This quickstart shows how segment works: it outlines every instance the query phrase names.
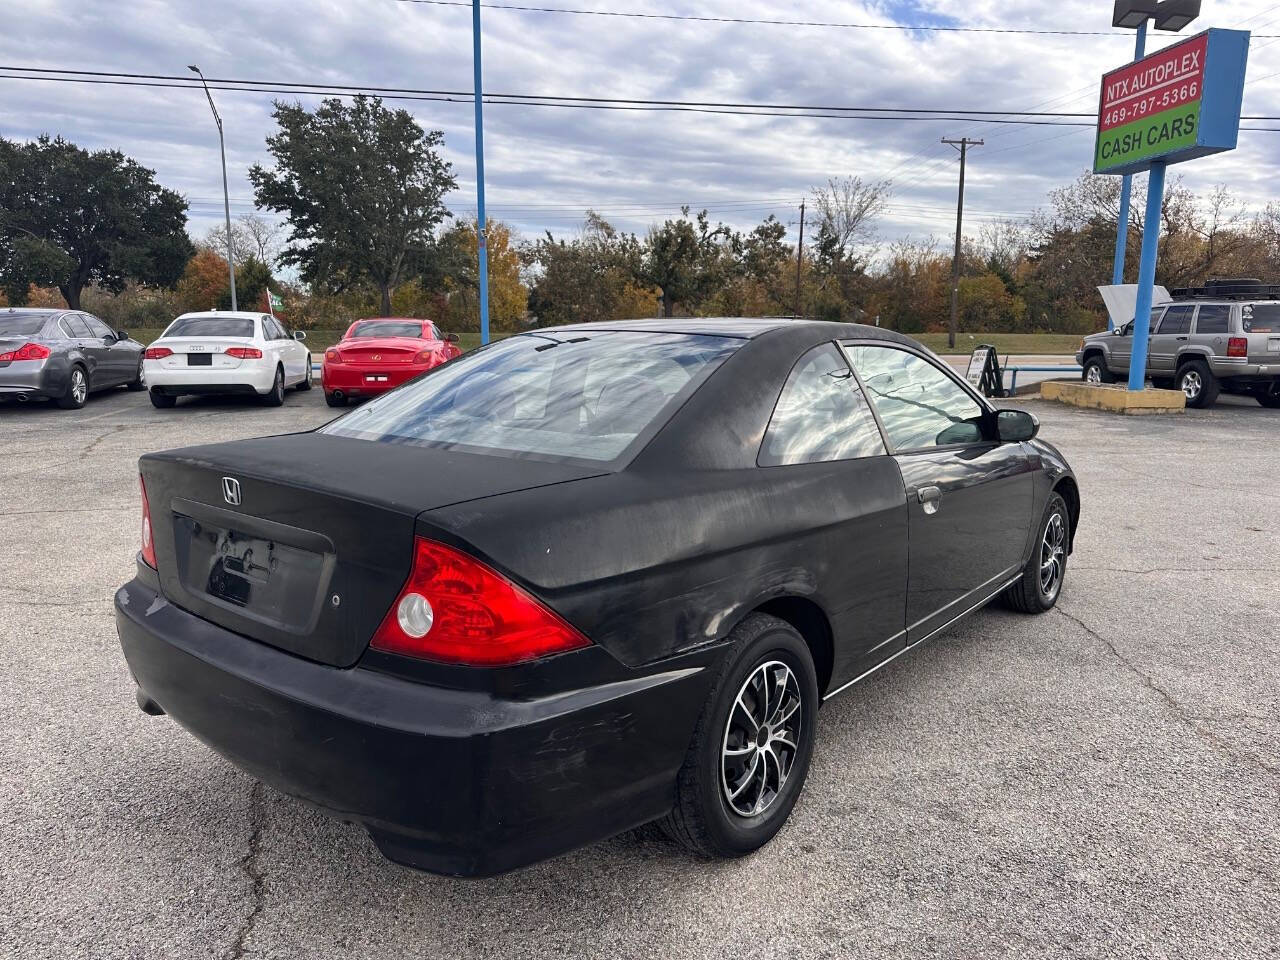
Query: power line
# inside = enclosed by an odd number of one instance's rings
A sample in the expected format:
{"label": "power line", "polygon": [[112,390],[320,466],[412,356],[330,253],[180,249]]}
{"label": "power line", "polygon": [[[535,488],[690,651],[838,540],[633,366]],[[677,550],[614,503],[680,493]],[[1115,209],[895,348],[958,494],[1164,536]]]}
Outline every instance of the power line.
{"label": "power line", "polygon": [[[494,3],[480,3],[481,8],[506,11],[689,22],[879,30],[916,32],[1047,35],[1052,36],[1091,36],[1132,37],[1129,31],[1098,31],[945,25],[914,25],[733,17],[702,16],[630,11],[597,10]],[[438,6],[472,8],[470,0],[399,0],[399,2]]]}

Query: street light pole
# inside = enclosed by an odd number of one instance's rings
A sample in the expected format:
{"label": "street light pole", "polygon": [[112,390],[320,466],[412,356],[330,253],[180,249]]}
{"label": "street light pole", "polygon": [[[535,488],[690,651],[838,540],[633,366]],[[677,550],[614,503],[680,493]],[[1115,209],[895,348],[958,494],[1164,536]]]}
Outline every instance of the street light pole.
{"label": "street light pole", "polygon": [[224,205],[227,253],[232,311],[238,311],[234,259],[234,251],[229,208],[229,195],[222,122],[213,101],[203,73],[197,65],[189,65],[188,69],[199,75],[216,123],[219,136],[224,194]]}

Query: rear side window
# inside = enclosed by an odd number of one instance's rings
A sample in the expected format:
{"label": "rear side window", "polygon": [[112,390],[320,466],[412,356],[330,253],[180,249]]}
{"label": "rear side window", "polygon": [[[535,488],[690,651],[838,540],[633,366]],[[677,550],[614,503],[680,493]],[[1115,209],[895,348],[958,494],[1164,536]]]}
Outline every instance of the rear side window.
{"label": "rear side window", "polygon": [[878,426],[863,394],[841,354],[833,344],[823,344],[808,351],[793,368],[781,392],[758,457],[760,467],[836,461],[880,455],[886,452]]}
{"label": "rear side window", "polygon": [[254,337],[254,321],[250,319],[228,317],[196,316],[177,319],[164,333],[163,337],[219,337],[250,338]]}
{"label": "rear side window", "polygon": [[62,323],[66,328],[73,338],[84,339],[92,338],[93,334],[83,316],[76,314],[67,314],[62,319]]}
{"label": "rear side window", "polygon": [[884,426],[885,431],[897,451],[983,442],[985,438],[982,427],[985,410],[957,381],[930,362],[907,351],[891,347],[848,345],[848,353]]}
{"label": "rear side window", "polygon": [[1242,309],[1242,328],[1245,333],[1280,333],[1280,304],[1245,304]]}
{"label": "rear side window", "polygon": [[1227,305],[1200,305],[1196,320],[1196,334],[1219,334],[1228,332],[1231,307]]}
{"label": "rear side window", "polygon": [[598,462],[617,460],[641,435],[651,436],[697,386],[739,346],[740,341],[722,337],[640,332],[603,331],[589,333],[531,333],[512,337],[464,356],[372,401],[323,428],[320,432],[377,441]]}
{"label": "rear side window", "polygon": [[1177,335],[1186,334],[1190,331],[1191,321],[1195,306],[1175,306],[1168,308],[1158,330],[1160,335],[1172,334]]}

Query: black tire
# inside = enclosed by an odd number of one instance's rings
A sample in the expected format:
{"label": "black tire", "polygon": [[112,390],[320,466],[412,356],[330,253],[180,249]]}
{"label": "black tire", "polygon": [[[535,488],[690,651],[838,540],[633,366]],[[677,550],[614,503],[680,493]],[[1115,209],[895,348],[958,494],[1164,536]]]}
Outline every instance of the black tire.
{"label": "black tire", "polygon": [[1176,387],[1186,395],[1186,406],[1201,409],[1209,407],[1216,401],[1220,388],[1217,380],[1210,371],[1206,362],[1198,358],[1186,361],[1179,366],[1175,379]]}
{"label": "black tire", "polygon": [[153,406],[158,409],[169,409],[174,407],[177,402],[177,397],[173,395],[162,393],[154,389],[149,391],[149,397]]}
{"label": "black tire", "polygon": [[1280,384],[1262,393],[1256,394],[1255,396],[1259,404],[1266,408],[1273,409],[1280,408]]}
{"label": "black tire", "polygon": [[[1020,578],[1001,595],[1004,604],[1015,611],[1031,614],[1043,613],[1052,608],[1060,595],[1066,572],[1071,537],[1070,516],[1065,499],[1055,492],[1050,498],[1038,527],[1035,545]],[[1057,559],[1057,566],[1052,583],[1046,588],[1042,567],[1048,559]],[[1056,524],[1058,532],[1051,537],[1050,528]],[[1049,546],[1051,541],[1057,545],[1052,550]]]}
{"label": "black tire", "polygon": [[[731,858],[746,855],[768,842],[782,828],[801,792],[813,752],[819,697],[813,659],[802,637],[789,623],[757,612],[748,616],[730,635],[731,646],[713,684],[677,780],[674,809],[659,824],[668,835],[692,851],[706,857]],[[755,695],[755,679],[787,678],[777,706]],[[771,721],[755,729],[768,738],[763,746],[754,738],[741,739],[752,710]],[[787,741],[774,738],[779,730],[794,737],[795,750],[788,750]],[[734,811],[730,802],[752,808],[763,805],[756,814]],[[728,795],[733,785],[746,791],[732,802]],[[786,775],[781,777],[781,764],[791,753]],[[760,766],[746,769],[748,755]],[[769,787],[769,766],[774,768],[773,787]],[[743,755],[741,761],[725,753],[730,750]],[[743,767],[730,771],[724,764]],[[793,703],[792,714],[782,714]]]}
{"label": "black tire", "polygon": [[329,392],[325,392],[325,400],[328,406],[333,407],[342,407],[346,405],[346,397],[344,396]]}
{"label": "black tire", "polygon": [[296,390],[300,392],[304,391],[308,391],[312,389],[312,370],[310,358],[308,356],[304,378],[296,386]]}
{"label": "black tire", "polygon": [[145,389],[145,381],[143,363],[143,356],[140,354],[138,363],[137,374],[135,378],[126,384],[128,390],[136,392]]}
{"label": "black tire", "polygon": [[284,377],[282,368],[278,367],[277,368],[272,387],[269,393],[262,398],[264,405],[271,407],[278,407],[283,405],[285,393],[284,384]]}
{"label": "black tire", "polygon": [[1100,354],[1093,354],[1085,359],[1082,369],[1082,381],[1089,382],[1110,384],[1115,382],[1116,378],[1107,368],[1105,361]]}
{"label": "black tire", "polygon": [[85,368],[78,363],[73,365],[69,373],[66,391],[60,396],[56,398],[57,405],[63,409],[81,409],[85,404],[89,391],[89,381],[88,374]]}

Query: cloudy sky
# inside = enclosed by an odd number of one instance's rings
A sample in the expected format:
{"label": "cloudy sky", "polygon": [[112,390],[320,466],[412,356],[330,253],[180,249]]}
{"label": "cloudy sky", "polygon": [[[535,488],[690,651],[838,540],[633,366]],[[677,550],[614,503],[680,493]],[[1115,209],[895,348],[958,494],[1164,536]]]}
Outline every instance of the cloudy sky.
{"label": "cloudy sky", "polygon": [[[724,23],[484,9],[485,90],[492,93],[835,106],[1086,112],[1096,109],[1099,75],[1132,56],[1132,32],[1111,31],[1108,0],[1029,0],[867,3],[812,0],[804,5],[728,0],[546,0],[545,6],[658,14],[821,21],[830,23],[1103,31],[1090,36]],[[588,205],[628,230],[642,230],[688,204],[744,228],[773,213],[794,231],[800,198],[832,175],[894,180],[893,201],[880,226],[881,237],[948,235],[954,228],[957,155],[940,137],[984,137],[967,166],[966,224],[1027,216],[1091,163],[1091,128],[935,121],[820,119],[492,105],[486,109],[486,170],[490,213],[525,234],[572,232]],[[464,6],[395,0],[293,0],[282,2],[155,0],[0,0],[2,75],[22,66],[176,76],[196,62],[210,78],[466,91],[472,87],[470,11]],[[89,148],[116,147],[136,158],[190,199],[192,235],[200,236],[222,216],[216,131],[200,88],[151,88],[0,78],[0,135],[20,140],[51,132]],[[1280,39],[1280,2],[1204,0],[1200,26],[1253,29],[1244,114],[1280,115]],[[1184,165],[1179,170],[1196,189],[1224,181],[1251,207],[1273,198],[1280,132],[1242,133],[1237,151]],[[253,210],[246,168],[267,158],[263,139],[272,130],[270,93],[215,91],[225,124],[233,215]],[[460,187],[448,200],[454,213],[475,212],[473,120],[470,102],[388,100],[411,111],[424,127],[441,129]],[[1168,44],[1173,35],[1152,32],[1148,52]],[[314,106],[317,96],[289,97]],[[1280,121],[1245,125],[1280,128]]]}

